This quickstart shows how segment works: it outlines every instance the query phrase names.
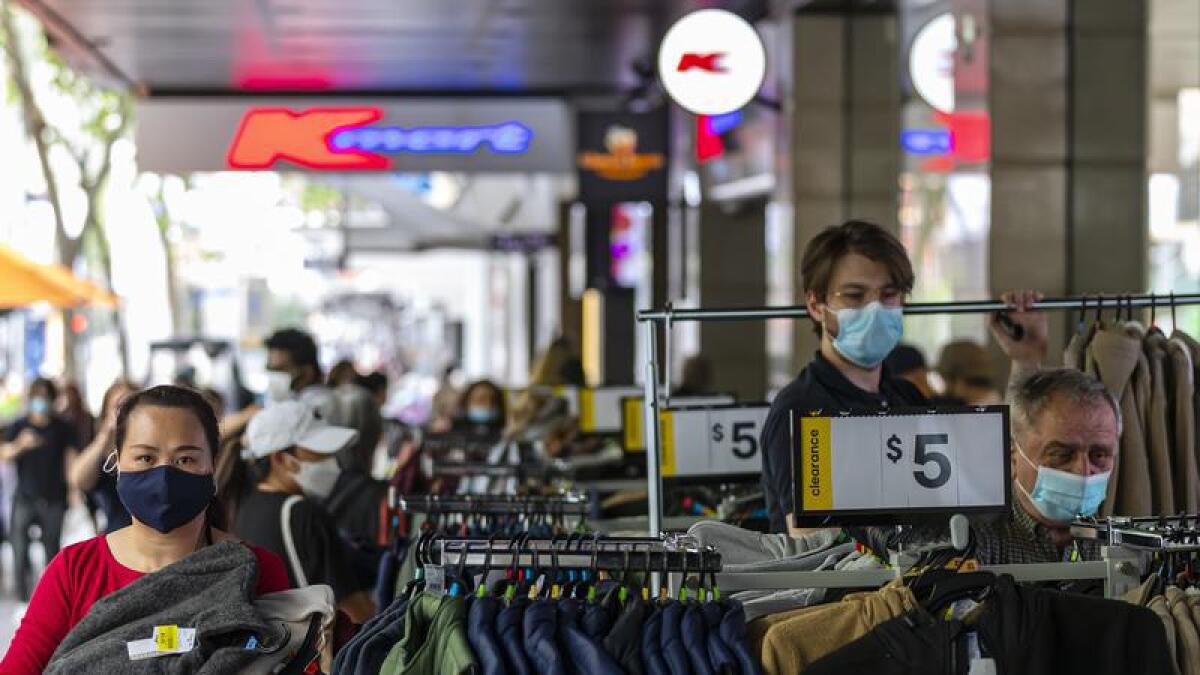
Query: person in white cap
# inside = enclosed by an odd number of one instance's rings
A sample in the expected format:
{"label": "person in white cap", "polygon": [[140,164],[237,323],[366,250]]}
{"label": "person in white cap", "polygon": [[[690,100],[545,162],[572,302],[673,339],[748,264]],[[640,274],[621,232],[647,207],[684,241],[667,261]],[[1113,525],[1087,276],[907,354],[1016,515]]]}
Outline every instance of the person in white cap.
{"label": "person in white cap", "polygon": [[300,401],[282,401],[257,413],[250,421],[240,451],[226,452],[217,473],[221,500],[226,506],[233,531],[239,537],[280,555],[286,563],[294,587],[325,583],[332,587],[339,606],[355,623],[364,623],[375,614],[375,605],[354,574],[351,553],[320,502],[327,497],[341,474],[335,454],[357,440],[356,430],[329,425],[315,407]]}

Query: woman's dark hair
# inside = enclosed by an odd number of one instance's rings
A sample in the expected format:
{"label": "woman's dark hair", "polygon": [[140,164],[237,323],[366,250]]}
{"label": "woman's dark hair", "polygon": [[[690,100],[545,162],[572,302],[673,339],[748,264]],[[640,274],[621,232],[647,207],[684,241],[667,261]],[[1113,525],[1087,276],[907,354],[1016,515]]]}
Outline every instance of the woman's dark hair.
{"label": "woman's dark hair", "polygon": [[497,403],[497,407],[499,415],[498,419],[502,425],[507,419],[507,412],[506,397],[497,384],[490,380],[485,379],[473,382],[463,392],[460,399],[460,406],[461,414],[465,415],[466,410],[470,397],[475,390],[480,389],[490,389]]}
{"label": "woman's dark hair", "polygon": [[268,476],[270,471],[270,457],[250,460],[241,458],[244,446],[243,435],[239,434],[226,439],[223,443],[216,466],[214,476],[217,486],[217,501],[222,505],[225,522],[235,523],[242,500],[257,484]]}
{"label": "woman's dark hair", "polygon": [[[157,407],[189,410],[202,425],[215,467],[219,460],[219,424],[211,404],[198,392],[188,388],[171,385],[162,385],[138,391],[126,397],[118,409],[114,431],[115,449],[119,452],[125,441],[129,420],[133,412],[140,407]],[[224,513],[215,496],[208,508],[208,522],[211,527],[223,528],[225,523]]]}

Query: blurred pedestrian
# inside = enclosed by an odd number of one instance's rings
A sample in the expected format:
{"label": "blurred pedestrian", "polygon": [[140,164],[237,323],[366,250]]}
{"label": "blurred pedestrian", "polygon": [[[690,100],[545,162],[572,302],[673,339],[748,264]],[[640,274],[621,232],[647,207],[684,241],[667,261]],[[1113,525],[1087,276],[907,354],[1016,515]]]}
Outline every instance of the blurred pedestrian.
{"label": "blurred pedestrian", "polygon": [[18,593],[23,601],[28,602],[30,597],[30,527],[39,526],[46,561],[52,560],[59,551],[63,524],[67,506],[67,467],[80,447],[77,432],[73,425],[54,414],[54,403],[58,393],[53,381],[39,377],[28,389],[27,414],[14,422],[8,429],[0,448],[0,460],[16,462],[17,482],[10,521],[10,537],[15,559],[14,569]]}
{"label": "blurred pedestrian", "polygon": [[330,425],[310,406],[302,402],[286,401],[266,408],[251,419],[240,454],[225,454],[219,462],[217,473],[219,503],[224,505],[235,536],[273,552],[285,559],[292,585],[327,584],[332,587],[339,607],[356,623],[365,623],[375,612],[374,603],[353,571],[351,554],[321,502],[328,498],[341,472],[336,455],[358,438],[355,430]]}
{"label": "blurred pedestrian", "polygon": [[936,393],[929,380],[929,371],[924,354],[915,346],[903,343],[896,346],[883,362],[885,368],[894,376],[908,381],[914,385],[926,399],[933,399]]}
{"label": "blurred pedestrian", "polygon": [[340,386],[355,383],[360,376],[352,361],[344,359],[337,362],[330,370],[325,384],[331,389],[335,389]]}
{"label": "blurred pedestrian", "polygon": [[987,349],[978,343],[970,340],[956,340],[945,345],[939,355],[937,370],[944,383],[944,400],[963,405],[985,405],[1002,403],[1002,397],[995,383],[996,379]]}
{"label": "blurred pedestrian", "polygon": [[332,389],[325,385],[318,357],[318,350],[312,335],[297,329],[284,329],[276,332],[266,340],[267,354],[268,388],[266,394],[266,405],[289,400],[301,400],[311,405],[329,421],[333,421],[337,413],[337,404]]}
{"label": "blurred pedestrian", "polygon": [[98,432],[71,465],[69,476],[70,486],[90,496],[104,517],[104,526],[96,528],[103,532],[112,532],[130,525],[130,517],[117,492],[117,479],[114,466],[105,466],[105,461],[115,449],[115,430],[117,411],[124,400],[139,389],[135,384],[127,380],[116,380],[106,391],[102,400]]}
{"label": "blurred pedestrian", "polygon": [[702,355],[693,355],[685,360],[682,367],[682,375],[680,383],[672,395],[677,397],[704,396],[713,395],[713,372],[711,360]]}

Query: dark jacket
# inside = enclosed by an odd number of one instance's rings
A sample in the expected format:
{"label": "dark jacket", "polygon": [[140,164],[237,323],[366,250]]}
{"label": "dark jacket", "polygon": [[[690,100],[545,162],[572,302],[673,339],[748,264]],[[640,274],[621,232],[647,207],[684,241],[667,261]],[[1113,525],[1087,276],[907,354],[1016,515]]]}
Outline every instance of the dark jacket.
{"label": "dark jacket", "polygon": [[[1008,575],[998,577],[976,625],[983,655],[995,659],[997,675],[1167,675],[1174,672],[1162,624],[1151,611],[1127,603],[1016,585]],[[836,673],[869,672],[875,675],[961,675],[967,673],[970,663],[965,637],[969,631],[961,621],[942,621],[921,609],[877,626],[872,632],[817,661],[805,671],[806,675],[832,675]]]}
{"label": "dark jacket", "polygon": [[864,391],[853,384],[818,351],[811,363],[785,388],[774,399],[762,433],[761,444],[764,449],[762,483],[772,532],[787,532],[787,514],[793,511],[792,441],[790,431],[790,416],[793,410],[805,413],[821,410],[832,412],[847,411],[876,411],[890,407],[918,406],[927,403],[918,389],[908,381],[895,377],[885,368],[882,375],[879,394]]}
{"label": "dark jacket", "polygon": [[[92,672],[119,675],[127,673],[216,674],[240,672],[256,659],[257,651],[244,649],[249,637],[268,635],[269,629],[252,604],[258,572],[255,554],[242,543],[229,541],[207,546],[178,562],[140,578],[95,603],[88,614],[70,632],[59,646],[45,672],[53,674]],[[191,652],[140,661],[130,661],[126,643],[153,637],[155,627],[169,625],[197,629],[196,646]]]}

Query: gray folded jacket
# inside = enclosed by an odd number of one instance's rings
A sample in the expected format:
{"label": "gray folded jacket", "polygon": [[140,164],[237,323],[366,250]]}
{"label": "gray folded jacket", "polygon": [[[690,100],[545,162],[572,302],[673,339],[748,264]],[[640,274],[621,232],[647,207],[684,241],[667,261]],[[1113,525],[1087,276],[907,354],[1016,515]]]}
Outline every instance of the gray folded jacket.
{"label": "gray folded jacket", "polygon": [[[269,629],[252,604],[258,573],[256,557],[246,545],[235,542],[224,542],[203,548],[180,561],[141,578],[96,602],[86,616],[71,630],[55,652],[45,672],[51,675],[75,673],[104,673],[108,675],[159,673],[175,675],[239,673],[260,655],[257,651],[245,648],[247,635],[266,635]],[[151,638],[157,625],[197,629],[196,646],[191,652],[131,662],[126,643]]]}
{"label": "gray folded jacket", "polygon": [[850,554],[856,548],[853,543],[836,544],[841,532],[833,530],[822,530],[796,537],[783,534],[762,534],[717,521],[702,521],[692,526],[687,534],[697,539],[700,544],[713,546],[721,555],[723,572],[811,571],[821,566],[830,554],[839,558]]}

